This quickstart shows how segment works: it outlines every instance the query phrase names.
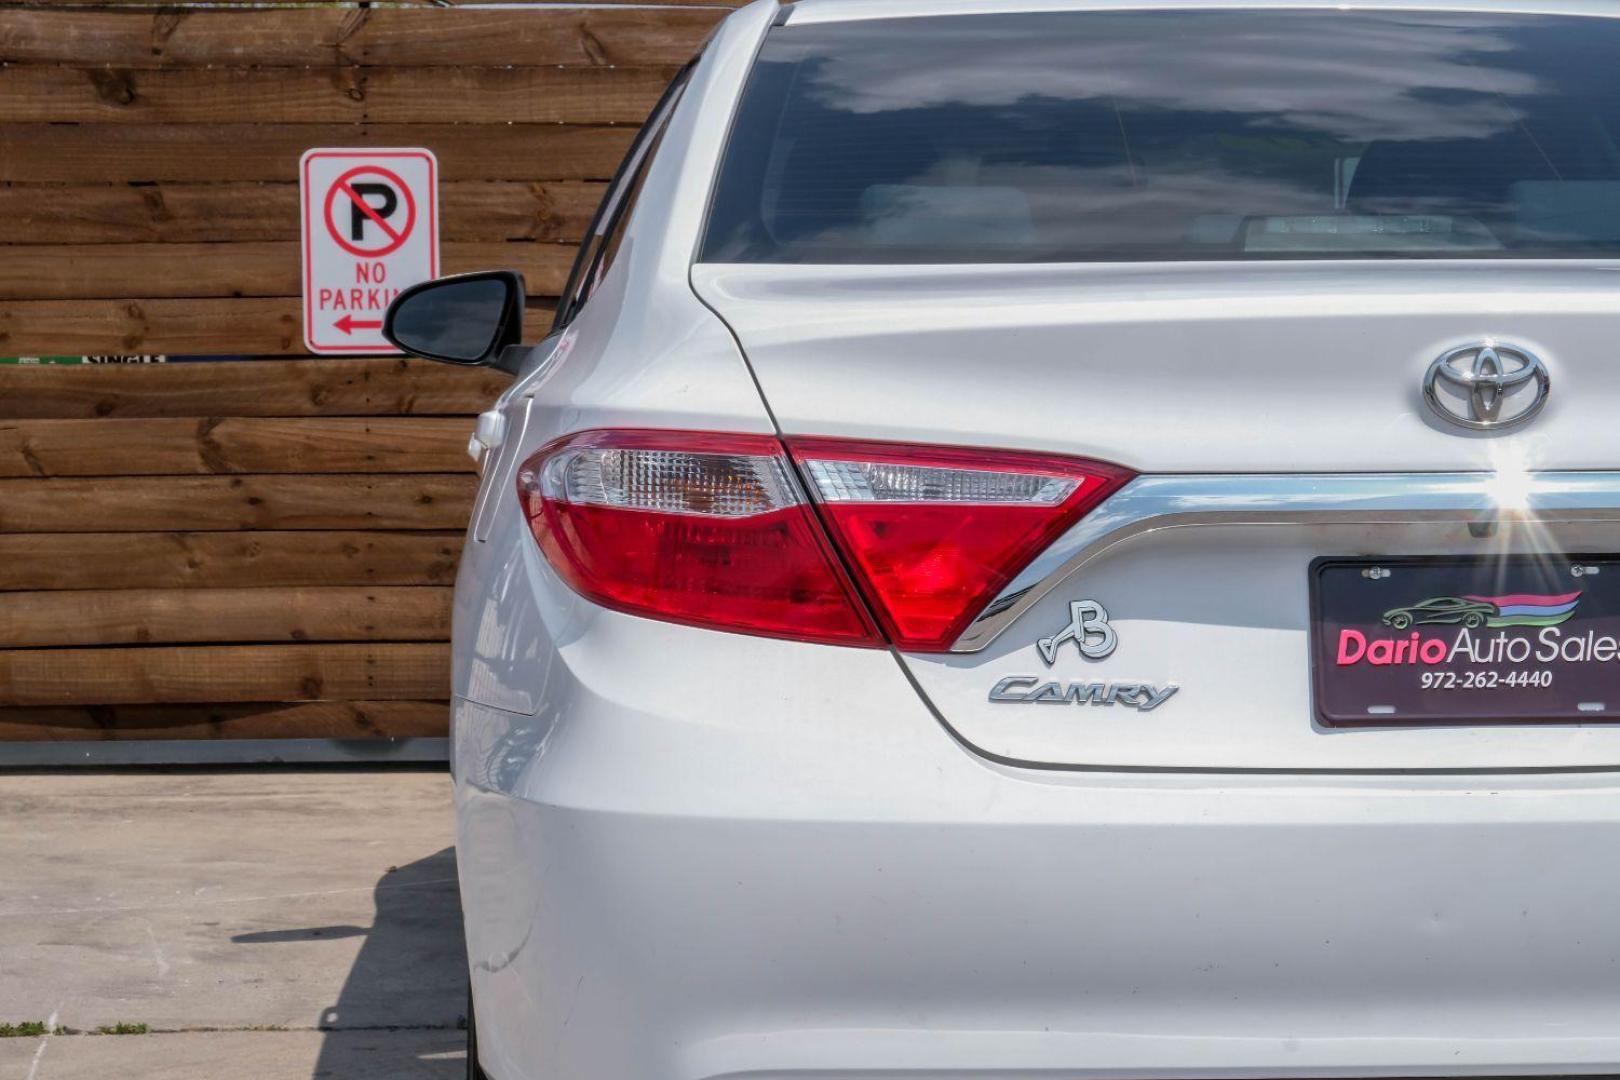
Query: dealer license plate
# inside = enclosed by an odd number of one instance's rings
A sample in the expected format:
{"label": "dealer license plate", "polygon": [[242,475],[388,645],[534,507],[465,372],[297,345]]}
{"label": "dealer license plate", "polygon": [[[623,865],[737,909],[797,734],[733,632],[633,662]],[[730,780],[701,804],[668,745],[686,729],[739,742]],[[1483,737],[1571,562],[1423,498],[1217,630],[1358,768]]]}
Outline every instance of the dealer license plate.
{"label": "dealer license plate", "polygon": [[1328,726],[1383,724],[1593,722],[1620,722],[1620,557],[1527,557],[1364,560],[1325,558],[1312,563],[1312,651],[1314,691],[1318,720]]}

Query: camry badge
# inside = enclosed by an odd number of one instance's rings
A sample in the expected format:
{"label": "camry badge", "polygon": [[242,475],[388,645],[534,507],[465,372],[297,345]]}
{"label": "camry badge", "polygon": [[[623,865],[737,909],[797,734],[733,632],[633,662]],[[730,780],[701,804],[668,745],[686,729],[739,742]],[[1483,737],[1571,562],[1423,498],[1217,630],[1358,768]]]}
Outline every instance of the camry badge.
{"label": "camry badge", "polygon": [[1173,684],[1162,686],[1133,682],[1069,682],[1044,681],[1036,676],[1009,676],[998,681],[988,694],[991,703],[1037,704],[1061,704],[1122,706],[1144,712],[1152,711],[1178,692],[1179,687]]}
{"label": "camry badge", "polygon": [[1424,398],[1432,412],[1448,422],[1472,430],[1493,431],[1508,430],[1529,422],[1545,406],[1551,382],[1545,363],[1525,349],[1493,341],[1488,341],[1449,350],[1431,364],[1423,383]]}

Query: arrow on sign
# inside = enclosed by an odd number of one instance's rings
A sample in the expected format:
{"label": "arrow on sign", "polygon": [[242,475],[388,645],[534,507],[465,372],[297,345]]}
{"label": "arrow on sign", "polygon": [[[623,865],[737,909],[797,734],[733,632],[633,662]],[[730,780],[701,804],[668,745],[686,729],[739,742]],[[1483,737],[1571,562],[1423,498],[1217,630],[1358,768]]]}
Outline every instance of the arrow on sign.
{"label": "arrow on sign", "polygon": [[332,325],[346,335],[352,335],[355,330],[380,329],[383,324],[381,320],[370,321],[366,320],[354,320],[351,315],[346,315]]}

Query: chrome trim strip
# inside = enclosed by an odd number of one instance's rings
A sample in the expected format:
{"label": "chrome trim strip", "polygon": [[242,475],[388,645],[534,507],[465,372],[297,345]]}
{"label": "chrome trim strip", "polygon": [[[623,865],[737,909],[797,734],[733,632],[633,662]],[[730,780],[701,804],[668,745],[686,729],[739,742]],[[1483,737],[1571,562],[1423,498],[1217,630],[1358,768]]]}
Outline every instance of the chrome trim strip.
{"label": "chrome trim strip", "polygon": [[1465,473],[1291,474],[1269,475],[1148,475],[1135,478],[1046,549],[993,600],[952,646],[952,653],[980,652],[1035,603],[1104,551],[1133,537],[1168,528],[1211,525],[1379,524],[1409,522],[1476,522],[1524,517],[1547,522],[1620,521],[1620,472],[1553,472],[1531,473],[1480,472]]}

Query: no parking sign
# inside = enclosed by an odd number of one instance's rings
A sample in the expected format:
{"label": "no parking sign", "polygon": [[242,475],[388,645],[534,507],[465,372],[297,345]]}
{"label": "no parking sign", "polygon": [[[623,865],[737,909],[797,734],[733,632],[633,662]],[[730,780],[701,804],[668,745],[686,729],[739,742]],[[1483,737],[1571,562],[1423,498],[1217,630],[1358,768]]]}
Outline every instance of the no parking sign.
{"label": "no parking sign", "polygon": [[387,306],[405,287],[439,276],[436,157],[427,149],[330,148],[305,151],[300,164],[303,253],[304,338],[309,351],[320,354],[397,352],[384,341],[380,331]]}

